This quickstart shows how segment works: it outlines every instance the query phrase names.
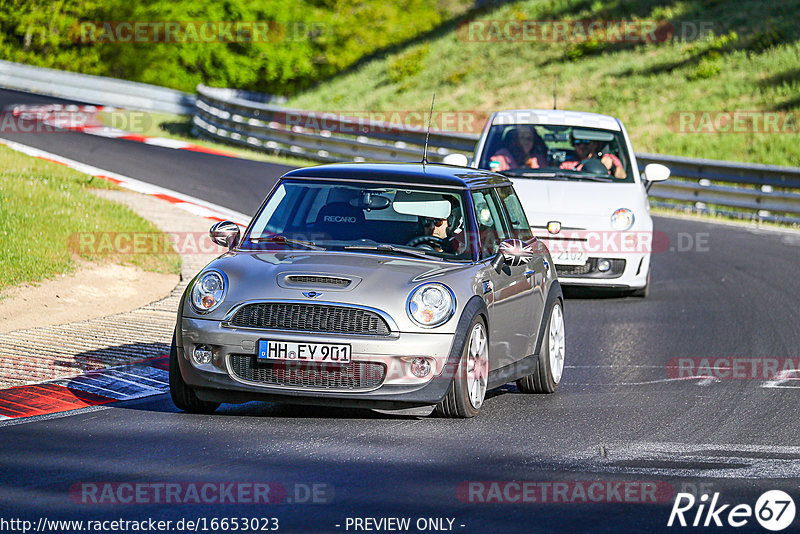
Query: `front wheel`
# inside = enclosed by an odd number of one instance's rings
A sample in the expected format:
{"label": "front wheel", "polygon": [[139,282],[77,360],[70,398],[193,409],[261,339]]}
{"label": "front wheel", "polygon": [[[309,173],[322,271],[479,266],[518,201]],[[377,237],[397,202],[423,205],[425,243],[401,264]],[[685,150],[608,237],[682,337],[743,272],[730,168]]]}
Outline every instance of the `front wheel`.
{"label": "front wheel", "polygon": [[441,416],[453,418],[468,418],[476,416],[483,403],[487,389],[489,369],[488,354],[488,338],[486,326],[481,316],[476,316],[471,323],[468,336],[463,349],[456,375],[445,398],[436,407],[436,413]]}
{"label": "front wheel", "polygon": [[556,391],[562,378],[565,354],[565,332],[562,302],[557,298],[551,307],[549,318],[537,362],[537,366],[534,372],[516,381],[517,388],[524,393],[552,393]]}
{"label": "front wheel", "polygon": [[203,401],[198,398],[193,390],[184,381],[180,370],[177,353],[176,336],[174,333],[171,348],[169,362],[169,380],[170,392],[173,402],[180,410],[192,413],[201,413],[206,414],[214,411],[221,405],[219,403]]}

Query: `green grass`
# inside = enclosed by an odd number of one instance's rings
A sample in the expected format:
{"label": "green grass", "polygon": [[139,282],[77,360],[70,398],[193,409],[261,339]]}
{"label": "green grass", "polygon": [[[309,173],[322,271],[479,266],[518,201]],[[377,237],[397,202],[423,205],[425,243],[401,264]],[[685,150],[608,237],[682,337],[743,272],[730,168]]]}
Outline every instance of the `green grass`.
{"label": "green grass", "polygon": [[191,133],[192,126],[191,116],[123,110],[118,111],[98,113],[98,117],[104,124],[137,134],[156,137],[161,137],[189,142],[205,147],[234,154],[239,157],[247,159],[262,161],[291,166],[300,167],[320,164],[318,162],[300,158],[287,157],[276,153],[251,149],[232,144],[211,141],[195,137]]}
{"label": "green grass", "polygon": [[32,283],[74,270],[77,258],[97,262],[110,262],[136,265],[146,270],[165,273],[179,273],[180,257],[174,252],[166,254],[125,254],[83,253],[74,246],[76,235],[83,232],[123,232],[160,233],[154,225],[143,219],[127,207],[91,194],[91,188],[114,188],[105,181],[87,176],[66,167],[31,157],[0,146],[0,227],[2,231],[0,242],[0,290],[24,283]]}
{"label": "green grass", "polygon": [[[620,117],[627,126],[636,151],[771,164],[800,165],[799,133],[679,133],[669,127],[678,111],[731,111],[798,112],[800,108],[800,0],[770,2],[743,0],[733,3],[717,0],[611,0],[607,1],[525,0],[482,12],[477,18],[491,20],[669,20],[676,29],[683,23],[711,22],[714,32],[702,40],[640,44],[618,43],[469,42],[460,37],[456,24],[446,25],[423,41],[415,42],[364,62],[359,66],[289,100],[288,106],[316,110],[406,110],[427,111],[432,93],[436,92],[436,111],[475,111],[477,116],[503,108],[552,108],[554,82],[557,87],[559,108],[603,113]],[[419,65],[409,69],[409,58],[419,61]]]}

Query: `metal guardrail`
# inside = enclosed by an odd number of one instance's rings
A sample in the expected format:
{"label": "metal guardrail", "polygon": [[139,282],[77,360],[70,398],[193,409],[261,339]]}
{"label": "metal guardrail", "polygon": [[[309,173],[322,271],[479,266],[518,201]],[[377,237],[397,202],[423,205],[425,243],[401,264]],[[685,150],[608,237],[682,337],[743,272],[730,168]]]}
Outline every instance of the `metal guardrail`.
{"label": "metal guardrail", "polygon": [[[421,159],[426,130],[402,125],[282,107],[284,99],[245,91],[197,86],[197,96],[157,86],[26,65],[0,60],[0,87],[50,95],[102,105],[178,114],[193,114],[193,130],[196,135],[260,150],[291,155],[324,162],[374,160],[403,162]],[[636,154],[640,169],[650,163],[660,163],[670,167],[673,179],[653,185],[649,194],[654,205],[782,222],[800,223],[800,168],[730,162],[653,154]],[[472,153],[478,136],[470,133],[431,131],[427,158],[431,161],[440,161],[450,153]]]}
{"label": "metal guardrail", "polygon": [[[426,133],[424,129],[383,122],[288,108],[264,102],[253,102],[227,89],[212,88],[201,85],[197,89],[198,93],[194,123],[197,133],[221,140],[253,148],[281,152],[320,161],[374,160],[404,162],[421,158]],[[465,152],[473,150],[477,137],[473,134],[431,131],[429,143],[429,160],[438,161],[451,152]]]}
{"label": "metal guardrail", "polygon": [[[402,125],[282,107],[268,102],[255,102],[242,92],[213,88],[200,85],[197,89],[198,93],[192,127],[197,135],[256,149],[291,155],[319,161],[359,161],[372,160],[406,162],[421,159],[426,131]],[[800,223],[800,168],[741,163],[642,153],[636,155],[641,171],[648,163],[660,163],[670,168],[673,177],[666,182],[654,183],[649,192],[653,205],[705,212],[716,212],[743,217],[781,222]],[[431,131],[428,152],[429,161],[440,161],[449,153],[472,153],[478,136],[474,134]]]}
{"label": "metal guardrail", "polygon": [[176,114],[191,114],[194,110],[195,95],[175,90],[152,85],[99,76],[89,75],[27,65],[0,60],[0,87],[17,90],[48,95],[100,105]]}

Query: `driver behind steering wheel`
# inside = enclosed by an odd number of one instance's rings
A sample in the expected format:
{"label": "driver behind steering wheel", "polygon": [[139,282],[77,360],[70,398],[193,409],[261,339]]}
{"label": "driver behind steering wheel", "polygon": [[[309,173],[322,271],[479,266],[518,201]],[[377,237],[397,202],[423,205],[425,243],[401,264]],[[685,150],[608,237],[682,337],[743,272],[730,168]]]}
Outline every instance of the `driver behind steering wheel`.
{"label": "driver behind steering wheel", "polygon": [[616,155],[609,153],[602,154],[600,151],[601,146],[599,141],[586,139],[577,139],[573,137],[573,144],[578,160],[568,160],[561,163],[560,168],[571,170],[582,170],[587,161],[591,159],[598,158],[603,165],[608,169],[608,173],[619,179],[625,179],[627,174],[621,161]]}
{"label": "driver behind steering wheel", "polygon": [[[423,231],[423,236],[415,239],[411,242],[419,241],[421,243],[412,245],[422,248],[429,248],[437,252],[444,252],[457,254],[463,251],[466,245],[463,241],[463,219],[460,208],[454,199],[448,199],[451,203],[451,212],[447,219],[425,218],[422,219]],[[422,237],[430,237],[431,239],[422,239]]]}

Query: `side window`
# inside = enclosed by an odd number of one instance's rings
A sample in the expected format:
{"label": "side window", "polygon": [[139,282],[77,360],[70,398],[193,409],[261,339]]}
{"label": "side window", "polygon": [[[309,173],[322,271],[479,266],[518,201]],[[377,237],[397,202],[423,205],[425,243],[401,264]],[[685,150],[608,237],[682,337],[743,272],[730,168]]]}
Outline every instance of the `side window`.
{"label": "side window", "polygon": [[506,209],[508,215],[511,228],[511,234],[516,238],[526,241],[532,239],[532,234],[530,226],[518,197],[512,186],[498,188],[498,193]]}
{"label": "side window", "polygon": [[502,241],[510,236],[502,211],[499,204],[499,200],[492,188],[472,192],[473,201],[475,206],[476,216],[480,238],[481,253],[480,254],[481,259],[485,259],[493,256],[497,253],[497,248]]}

